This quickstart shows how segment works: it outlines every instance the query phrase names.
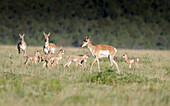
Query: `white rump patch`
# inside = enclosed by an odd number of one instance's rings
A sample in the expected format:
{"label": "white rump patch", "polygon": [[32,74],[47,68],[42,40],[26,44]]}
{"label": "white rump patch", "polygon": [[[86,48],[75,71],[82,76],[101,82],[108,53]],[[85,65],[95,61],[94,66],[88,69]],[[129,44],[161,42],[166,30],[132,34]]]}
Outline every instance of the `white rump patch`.
{"label": "white rump patch", "polygon": [[116,50],[118,49],[114,48],[115,49],[115,53],[118,51]]}
{"label": "white rump patch", "polygon": [[110,54],[108,50],[104,51],[99,51],[99,58],[107,58]]}

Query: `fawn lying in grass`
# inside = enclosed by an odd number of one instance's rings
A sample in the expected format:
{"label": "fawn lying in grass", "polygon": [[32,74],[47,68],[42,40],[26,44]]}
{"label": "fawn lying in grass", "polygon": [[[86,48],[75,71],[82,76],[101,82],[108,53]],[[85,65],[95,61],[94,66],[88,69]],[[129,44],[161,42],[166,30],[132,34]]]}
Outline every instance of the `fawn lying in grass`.
{"label": "fawn lying in grass", "polygon": [[72,62],[76,62],[76,66],[77,68],[78,64],[82,66],[83,67],[82,63],[84,63],[84,68],[86,68],[86,62],[89,57],[89,54],[87,53],[83,55],[72,55],[68,56],[66,64],[64,65],[64,69],[67,65],[69,68],[69,66]]}
{"label": "fawn lying in grass", "polygon": [[127,54],[123,55],[122,58],[124,58],[127,63],[129,63],[129,68],[131,68],[131,64],[135,63],[136,67],[139,68],[139,63],[138,65],[139,59],[137,58],[129,58],[128,60]]}

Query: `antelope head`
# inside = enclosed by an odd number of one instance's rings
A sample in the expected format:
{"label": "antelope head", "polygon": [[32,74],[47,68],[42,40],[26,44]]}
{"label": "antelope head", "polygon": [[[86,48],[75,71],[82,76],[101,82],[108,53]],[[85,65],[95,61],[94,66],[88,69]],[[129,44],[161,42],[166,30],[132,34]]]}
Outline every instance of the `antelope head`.
{"label": "antelope head", "polygon": [[80,47],[84,47],[87,46],[88,42],[89,44],[90,38],[91,37],[88,38],[86,34],[85,39],[81,45],[80,46]]}
{"label": "antelope head", "polygon": [[47,35],[45,32],[43,32],[45,40],[45,42],[48,42],[49,41],[50,31]]}
{"label": "antelope head", "polygon": [[124,58],[128,55],[126,54],[125,54],[121,57]]}
{"label": "antelope head", "polygon": [[59,53],[64,54],[65,54],[65,51],[62,47],[61,45]]}
{"label": "antelope head", "polygon": [[25,32],[23,35],[19,34],[20,38],[20,40],[24,40]]}
{"label": "antelope head", "polygon": [[36,57],[37,56],[41,55],[40,54],[40,53],[37,49],[35,52]]}
{"label": "antelope head", "polygon": [[86,59],[89,58],[89,54],[87,53],[85,53],[86,58],[85,56]]}

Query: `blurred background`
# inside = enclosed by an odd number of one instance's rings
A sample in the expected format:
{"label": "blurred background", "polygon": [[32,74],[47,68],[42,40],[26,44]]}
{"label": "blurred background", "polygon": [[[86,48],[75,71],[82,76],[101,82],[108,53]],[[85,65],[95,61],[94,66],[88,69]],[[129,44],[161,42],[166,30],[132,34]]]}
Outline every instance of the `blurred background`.
{"label": "blurred background", "polygon": [[19,42],[19,33],[26,33],[25,40],[28,46],[44,46],[44,39],[43,32],[51,32],[50,38],[50,42],[54,43],[58,46],[71,46],[78,47],[83,41],[86,35],[91,36],[92,44],[106,44],[111,45],[117,48],[144,49],[170,49],[170,0],[0,0],[0,44],[15,45]]}

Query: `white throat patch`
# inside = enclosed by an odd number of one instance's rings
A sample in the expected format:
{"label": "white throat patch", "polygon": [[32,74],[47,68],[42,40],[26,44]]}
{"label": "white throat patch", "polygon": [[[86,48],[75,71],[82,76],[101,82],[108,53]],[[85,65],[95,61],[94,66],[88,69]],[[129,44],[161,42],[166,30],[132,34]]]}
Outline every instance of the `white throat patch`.
{"label": "white throat patch", "polygon": [[21,46],[22,51],[23,50],[27,49],[26,48],[26,47],[23,43]]}

